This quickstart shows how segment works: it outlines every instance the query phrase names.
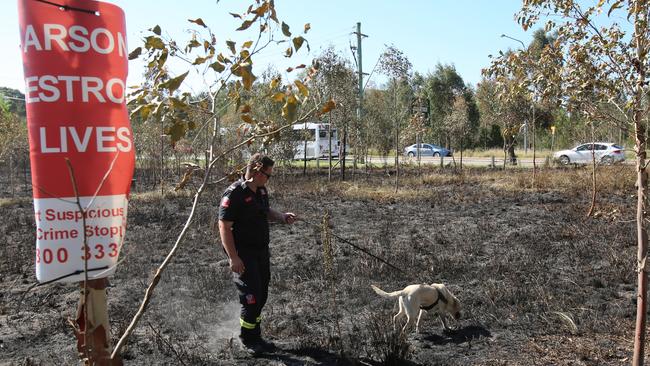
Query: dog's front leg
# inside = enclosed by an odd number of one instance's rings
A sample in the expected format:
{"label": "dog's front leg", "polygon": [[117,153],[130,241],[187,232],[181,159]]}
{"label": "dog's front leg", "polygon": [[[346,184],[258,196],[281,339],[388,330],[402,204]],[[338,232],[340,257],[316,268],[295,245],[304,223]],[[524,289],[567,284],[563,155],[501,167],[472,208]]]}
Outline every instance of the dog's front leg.
{"label": "dog's front leg", "polygon": [[421,318],[421,317],[424,312],[424,310],[420,309],[417,320],[416,325],[416,333],[419,333],[419,325]]}
{"label": "dog's front leg", "polygon": [[441,321],[445,330],[451,330],[447,323],[446,318],[443,314],[438,314]]}

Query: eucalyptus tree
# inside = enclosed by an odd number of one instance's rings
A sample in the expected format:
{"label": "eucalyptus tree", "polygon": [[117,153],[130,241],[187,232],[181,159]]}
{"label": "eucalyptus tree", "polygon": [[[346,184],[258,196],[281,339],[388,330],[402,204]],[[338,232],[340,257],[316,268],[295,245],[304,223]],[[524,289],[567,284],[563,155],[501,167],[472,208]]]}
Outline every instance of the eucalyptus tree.
{"label": "eucalyptus tree", "polygon": [[385,160],[391,149],[395,144],[394,138],[396,134],[389,132],[394,129],[394,125],[393,112],[391,108],[392,103],[392,99],[388,91],[381,89],[367,89],[364,96],[364,109],[363,122],[367,129],[368,136],[367,143],[373,147]]}
{"label": "eucalyptus tree", "polygon": [[406,88],[410,89],[408,82],[411,73],[412,65],[405,54],[400,50],[393,46],[388,46],[384,51],[380,57],[379,66],[379,70],[390,78],[389,85],[389,89],[392,89],[392,97],[393,115],[395,126],[395,170],[396,168],[395,191],[397,192],[399,185],[399,165],[400,141],[399,137],[400,129],[400,125],[408,114],[408,103],[412,97],[400,98],[404,93]]}
{"label": "eucalyptus tree", "polygon": [[556,32],[557,38],[551,47],[545,47],[538,58],[533,60],[536,65],[533,81],[541,81],[538,90],[542,95],[556,96],[568,107],[592,120],[606,120],[632,130],[635,142],[636,163],[637,215],[637,264],[638,286],[637,314],[633,365],[643,365],[644,354],[647,299],[647,258],[648,236],[645,222],[648,218],[647,209],[648,179],[646,154],[648,105],[646,98],[650,88],[648,56],[650,49],[650,3],[643,0],[601,0],[589,6],[577,1],[555,0],[525,0],[517,19],[525,31],[546,18],[546,30]]}
{"label": "eucalyptus tree", "polygon": [[[357,99],[357,77],[349,61],[331,47],[326,49],[314,60],[318,65],[318,70],[315,76],[312,89],[317,98],[321,100],[332,99],[338,107],[325,116],[330,123],[330,128],[336,125],[341,143],[339,154],[341,169],[341,179],[345,181],[345,159],[346,149],[350,138],[354,150],[355,160],[360,153],[362,132],[363,128],[356,117]],[[330,154],[329,169],[331,175],[332,163]]]}
{"label": "eucalyptus tree", "polygon": [[424,95],[429,99],[431,127],[427,138],[433,139],[440,145],[450,146],[444,127],[444,120],[452,111],[456,96],[464,94],[466,90],[466,86],[462,78],[457,72],[453,65],[447,65],[438,63],[432,73],[427,74],[424,81],[423,90]]}
{"label": "eucalyptus tree", "polygon": [[[210,173],[215,164],[230,152],[257,141],[266,146],[275,140],[281,130],[289,128],[294,122],[310,119],[315,112],[324,113],[335,107],[330,101],[319,111],[319,105],[302,110],[302,106],[312,105],[310,96],[309,85],[316,72],[314,65],[309,67],[305,77],[283,85],[281,78],[274,78],[264,86],[264,96],[281,106],[281,120],[275,120],[270,116],[256,116],[245,94],[252,89],[257,77],[253,71],[253,61],[258,53],[270,46],[281,44],[286,46],[283,56],[290,57],[308,43],[302,35],[294,35],[289,25],[278,20],[273,0],[254,0],[242,13],[231,13],[239,25],[236,31],[253,33],[252,38],[239,44],[230,40],[222,42],[202,18],[188,20],[193,24],[189,40],[182,42],[163,36],[163,29],[159,24],[151,28],[142,45],[131,52],[129,59],[137,58],[144,53],[148,81],[130,95],[133,113],[144,121],[153,120],[163,124],[165,133],[170,136],[170,141],[173,145],[186,136],[187,132],[199,128],[211,128],[211,137],[203,180],[194,197],[192,209],[172,249],[161,264],[147,289],[140,307],[113,352],[112,358],[118,354],[146,309],[154,289],[161,278],[162,273],[177,251],[193,221],[199,199],[210,181]],[[181,92],[183,83],[191,71],[203,80],[208,98],[203,99],[210,113],[204,121],[187,120],[188,111],[196,107],[189,92]],[[224,108],[233,108],[241,121],[240,127],[241,139],[235,145],[215,153],[220,127],[220,116]],[[171,58],[177,58],[185,67],[177,71],[167,61]],[[222,93],[228,97],[228,103],[222,107],[219,102]],[[311,27],[306,24],[301,30],[304,35]]]}

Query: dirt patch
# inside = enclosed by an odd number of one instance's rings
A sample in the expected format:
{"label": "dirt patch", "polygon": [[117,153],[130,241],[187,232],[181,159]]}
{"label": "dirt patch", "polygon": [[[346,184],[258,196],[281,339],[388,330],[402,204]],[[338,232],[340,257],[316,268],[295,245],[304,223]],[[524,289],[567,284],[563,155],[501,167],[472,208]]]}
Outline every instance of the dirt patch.
{"label": "dirt patch", "polygon": [[[273,207],[296,211],[307,221],[292,226],[272,225],[272,277],[269,302],[264,312],[263,332],[279,346],[278,352],[252,358],[240,352],[234,339],[238,331],[238,304],[223,253],[209,228],[222,186],[207,195],[186,241],[168,268],[147,311],[122,354],[127,364],[281,365],[388,364],[437,365],[622,365],[630,362],[633,347],[636,249],[634,179],[625,167],[603,168],[602,188],[595,217],[585,218],[590,200],[588,170],[545,170],[539,173],[537,188],[532,188],[530,171],[432,171],[419,176],[410,171],[398,194],[393,193],[393,178],[379,173],[357,176],[354,182],[327,183],[325,177],[276,174],[270,186]],[[76,284],[57,284],[26,290],[35,283],[33,263],[35,230],[31,198],[1,201],[0,294],[0,363],[20,365],[76,364],[74,337],[66,319],[73,316],[79,294]],[[135,313],[150,278],[171,247],[190,210],[191,194],[135,193],[130,201],[128,233],[120,264],[109,289],[109,306],[113,338],[121,335]],[[392,331],[391,319],[396,305],[373,294],[370,283],[390,291],[403,288],[406,284],[444,282],[463,304],[463,318],[455,331],[444,331],[438,319],[425,313],[418,334],[409,333],[405,338]],[[321,220],[325,211],[331,214],[331,232],[364,248],[401,269],[401,273],[333,237],[332,273],[325,272]]]}

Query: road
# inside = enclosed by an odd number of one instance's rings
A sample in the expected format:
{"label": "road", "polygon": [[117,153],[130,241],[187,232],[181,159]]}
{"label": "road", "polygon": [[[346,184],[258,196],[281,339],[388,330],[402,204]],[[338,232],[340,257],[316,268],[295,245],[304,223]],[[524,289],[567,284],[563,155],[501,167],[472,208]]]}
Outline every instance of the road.
{"label": "road", "polygon": [[[463,165],[472,166],[489,166],[493,164],[492,158],[488,157],[467,157],[463,156]],[[385,159],[380,156],[369,156],[369,162],[373,164],[381,164],[388,163],[389,165],[393,165],[395,160],[394,156],[388,157]],[[421,157],[421,164],[441,164],[441,158],[439,157]],[[518,159],[517,164],[524,167],[533,167],[533,158],[527,158],[525,159]],[[456,164],[460,164],[460,157],[456,156],[457,157],[446,157],[442,159],[443,165],[452,164],[455,158]],[[417,158],[412,158],[400,156],[400,163],[408,163],[417,165]],[[503,156],[499,157],[494,156],[494,164],[497,166],[503,166]],[[538,157],[536,160],[537,167],[543,165],[545,161],[545,157]]]}

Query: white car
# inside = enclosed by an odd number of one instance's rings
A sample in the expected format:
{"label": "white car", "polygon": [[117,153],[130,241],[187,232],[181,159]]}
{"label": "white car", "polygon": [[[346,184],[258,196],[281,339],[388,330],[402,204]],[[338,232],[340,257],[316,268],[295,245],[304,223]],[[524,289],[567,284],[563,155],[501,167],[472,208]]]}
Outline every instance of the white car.
{"label": "white car", "polygon": [[594,158],[597,163],[610,164],[621,162],[625,160],[624,152],[624,148],[613,143],[601,142],[597,142],[593,143],[587,143],[576,146],[572,149],[559,151],[553,154],[554,158],[562,165],[575,164],[586,164],[591,163]]}

